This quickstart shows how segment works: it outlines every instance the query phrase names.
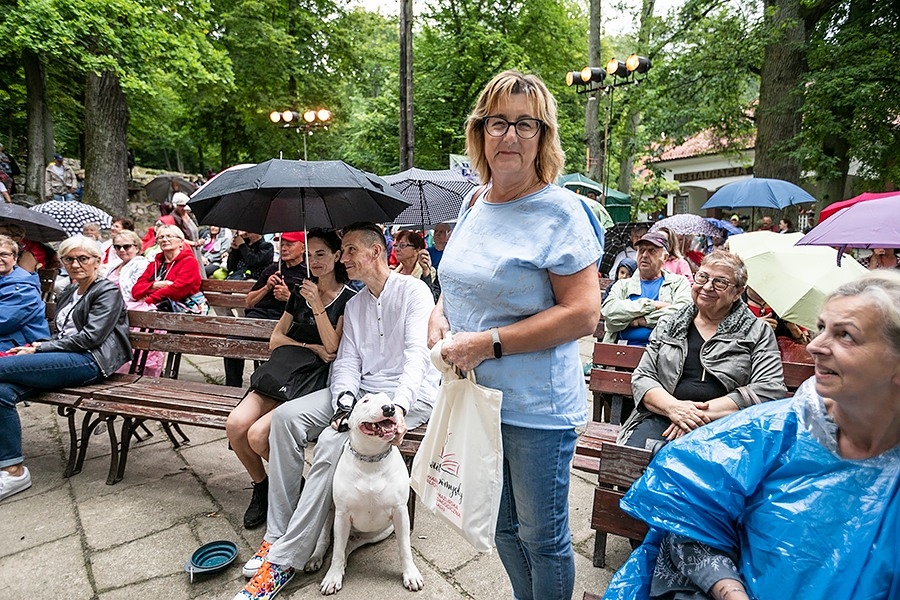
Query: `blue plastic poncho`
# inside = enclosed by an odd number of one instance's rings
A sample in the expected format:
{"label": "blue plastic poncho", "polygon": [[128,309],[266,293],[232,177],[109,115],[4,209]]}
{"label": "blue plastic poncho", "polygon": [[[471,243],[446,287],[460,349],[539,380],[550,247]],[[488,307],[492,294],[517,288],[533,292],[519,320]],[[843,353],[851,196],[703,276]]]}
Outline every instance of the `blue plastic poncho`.
{"label": "blue plastic poncho", "polygon": [[816,394],[813,379],[803,384],[794,398],[753,407],[706,426],[666,446],[620,504],[627,513],[648,523],[652,529],[644,544],[634,552],[609,585],[603,600],[646,599],[661,539],[666,531],[727,551],[740,553],[738,565],[751,597],[757,600],[804,599],[900,600],[900,446],[867,460],[845,460],[837,454],[836,427],[827,415],[822,398]]}

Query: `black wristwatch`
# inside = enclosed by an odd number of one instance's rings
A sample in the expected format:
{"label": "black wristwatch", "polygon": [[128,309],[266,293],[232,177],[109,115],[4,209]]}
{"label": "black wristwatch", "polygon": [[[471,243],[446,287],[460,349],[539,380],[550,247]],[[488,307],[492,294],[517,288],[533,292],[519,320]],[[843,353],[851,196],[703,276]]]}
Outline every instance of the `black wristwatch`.
{"label": "black wristwatch", "polygon": [[494,358],[498,359],[502,357],[502,346],[500,338],[498,329],[496,327],[489,330],[492,338],[493,350]]}

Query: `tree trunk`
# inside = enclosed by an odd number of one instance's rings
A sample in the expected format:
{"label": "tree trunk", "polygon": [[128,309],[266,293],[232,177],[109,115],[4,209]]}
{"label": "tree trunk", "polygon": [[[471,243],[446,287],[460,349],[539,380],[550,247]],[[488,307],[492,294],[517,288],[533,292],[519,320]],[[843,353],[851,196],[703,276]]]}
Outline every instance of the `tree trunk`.
{"label": "tree trunk", "polygon": [[760,99],[756,114],[757,130],[754,170],[755,177],[776,178],[800,184],[800,163],[789,155],[796,145],[795,140],[801,126],[802,95],[798,93],[797,86],[807,69],[806,25],[801,15],[801,0],[765,0],[768,41],[764,48],[764,55],[760,77]]}
{"label": "tree trunk", "polygon": [[832,176],[824,179],[820,197],[817,201],[816,208],[817,213],[830,204],[844,199],[844,195],[850,164],[849,156],[850,148],[846,139],[835,136],[829,136],[823,143],[823,149],[826,154],[835,157],[835,167],[838,172]]}
{"label": "tree trunk", "polygon": [[[601,181],[603,169],[605,162],[603,132],[600,127],[600,102],[597,94],[591,94],[586,103],[585,110],[585,139],[588,154],[587,169],[588,177],[596,181]],[[589,45],[588,62],[590,67],[602,67],[600,38],[601,30],[601,0],[590,0],[589,7]],[[605,197],[600,200],[605,203]]]}
{"label": "tree trunk", "polygon": [[52,120],[48,123],[44,119],[47,112],[45,72],[39,56],[28,50],[22,50],[22,61],[26,80],[27,128],[27,156],[25,193],[43,199],[44,173],[47,163],[48,151],[51,155],[52,148],[48,150],[45,143],[45,128],[53,129]]}
{"label": "tree trunk", "polygon": [[127,215],[128,179],[126,136],[129,117],[126,100],[119,81],[114,73],[107,71],[99,75],[92,72],[88,72],[85,93],[85,132],[86,136],[84,202],[98,206],[113,215]]}

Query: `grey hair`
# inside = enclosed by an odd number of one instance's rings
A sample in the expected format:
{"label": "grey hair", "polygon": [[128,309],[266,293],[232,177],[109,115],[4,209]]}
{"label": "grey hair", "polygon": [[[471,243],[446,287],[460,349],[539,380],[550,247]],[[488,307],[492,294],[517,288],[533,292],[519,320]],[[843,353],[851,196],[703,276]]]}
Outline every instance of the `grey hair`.
{"label": "grey hair", "polygon": [[19,247],[16,241],[12,237],[5,235],[0,234],[0,247],[6,247],[13,253],[14,257],[18,258],[19,251]]}
{"label": "grey hair", "polygon": [[867,273],[858,279],[844,284],[839,287],[826,298],[826,304],[832,300],[839,298],[858,297],[870,303],[879,314],[881,321],[880,329],[885,339],[896,355],[900,356],[900,273],[893,270],[880,270],[871,273]]}
{"label": "grey hair", "polygon": [[712,265],[731,270],[733,272],[735,280],[735,285],[738,289],[746,287],[748,278],[748,274],[746,266],[742,259],[737,255],[724,250],[717,250],[703,257],[700,268],[706,265]]}
{"label": "grey hair", "polygon": [[60,257],[67,256],[73,250],[80,249],[84,250],[92,256],[98,258],[102,256],[97,241],[89,237],[81,235],[74,235],[61,242],[57,252]]}
{"label": "grey hair", "polygon": [[164,234],[172,235],[183,240],[185,239],[183,231],[179,227],[175,225],[163,225],[156,227],[155,232],[157,238]]}

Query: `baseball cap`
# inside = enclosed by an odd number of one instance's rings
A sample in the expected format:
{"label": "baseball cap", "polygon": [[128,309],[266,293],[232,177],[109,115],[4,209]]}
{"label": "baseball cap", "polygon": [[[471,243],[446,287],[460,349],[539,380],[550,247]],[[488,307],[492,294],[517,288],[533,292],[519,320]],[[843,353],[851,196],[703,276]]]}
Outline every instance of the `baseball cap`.
{"label": "baseball cap", "polygon": [[182,192],[176,192],[172,197],[171,201],[174,206],[182,206],[187,205],[190,199],[188,195]]}
{"label": "baseball cap", "polygon": [[640,238],[635,245],[645,242],[664,249],[668,252],[669,250],[669,246],[668,237],[656,232],[649,232]]}
{"label": "baseball cap", "polygon": [[60,154],[59,153],[55,153],[53,156],[54,160],[60,161],[61,159],[62,161],[64,157]]}
{"label": "baseball cap", "polygon": [[301,242],[305,243],[305,232],[301,231],[295,231],[293,232],[285,232],[281,234],[281,240],[289,242]]}
{"label": "baseball cap", "polygon": [[733,214],[730,218],[731,221],[740,220],[739,215],[735,214]]}

